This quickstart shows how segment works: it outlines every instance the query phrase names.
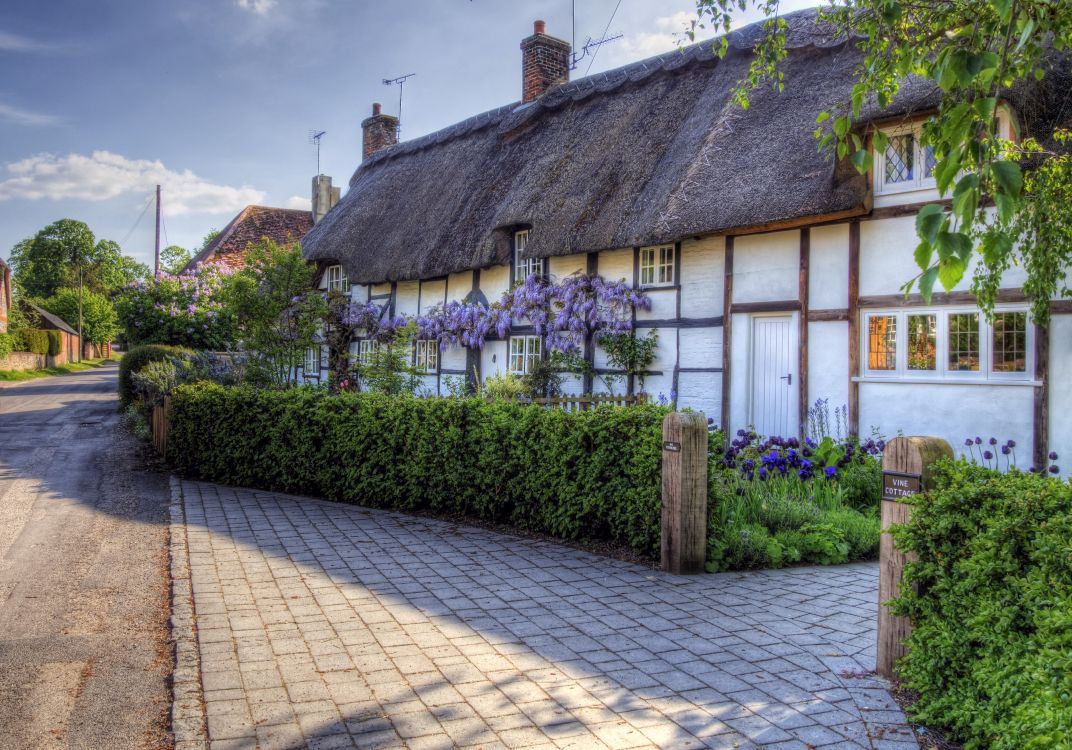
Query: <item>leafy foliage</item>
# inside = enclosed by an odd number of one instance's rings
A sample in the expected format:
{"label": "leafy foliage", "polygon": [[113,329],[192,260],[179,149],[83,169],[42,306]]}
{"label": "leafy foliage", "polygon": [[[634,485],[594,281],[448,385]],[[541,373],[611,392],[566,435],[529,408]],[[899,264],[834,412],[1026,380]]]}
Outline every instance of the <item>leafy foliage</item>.
{"label": "leafy foliage", "polygon": [[570,539],[607,539],[620,542],[645,555],[655,556],[659,545],[661,425],[666,409],[649,406],[570,412],[482,399],[426,399],[370,393],[332,395],[322,390],[300,388],[283,391],[228,388],[203,383],[178,387],[173,393],[169,456],[181,469],[210,480],[317,495],[336,500],[403,510],[423,509],[493,520]]}
{"label": "leafy foliage", "polygon": [[910,651],[899,667],[902,676],[921,696],[914,709],[918,720],[949,728],[968,750],[1058,750],[1072,746],[1072,484],[1014,468],[1005,474],[961,460],[938,463],[935,490],[919,497],[910,523],[894,531],[898,546],[919,556],[906,567],[901,596],[894,603],[895,612],[911,617],[914,628],[908,643]]}
{"label": "leafy foliage", "polygon": [[177,345],[201,349],[230,349],[234,344],[236,335],[234,314],[224,302],[222,294],[232,273],[224,266],[206,263],[192,273],[175,276],[164,274],[154,278],[132,282],[114,299],[125,341],[132,346],[147,344]]}
{"label": "leafy foliage", "polygon": [[13,351],[18,351],[22,344],[22,340],[21,335],[10,333],[0,333],[0,358],[4,358]]}
{"label": "leafy foliage", "polygon": [[[82,330],[84,340],[96,344],[103,344],[113,341],[120,333],[119,319],[114,304],[104,294],[85,288],[81,294]],[[66,287],[60,289],[51,297],[41,303],[42,307],[57,315],[73,328],[77,329],[79,317],[79,291],[75,288]]]}
{"label": "leafy foliage", "polygon": [[24,329],[21,333],[22,340],[26,351],[41,355],[47,355],[49,352],[49,339],[47,330],[39,329]]}
{"label": "leafy foliage", "polygon": [[192,259],[193,255],[189,250],[177,245],[170,245],[161,250],[161,267],[163,271],[169,274],[176,275],[180,273],[188,262]]}
{"label": "leafy foliage", "polygon": [[[872,157],[857,123],[865,102],[888,106],[910,74],[928,80],[941,90],[942,98],[923,130],[923,145],[931,147],[937,160],[934,172],[939,193],[952,198],[952,212],[937,204],[923,208],[916,226],[920,241],[914,256],[921,272],[904,286],[906,292],[917,286],[928,302],[936,281],[949,291],[964,277],[974,256],[977,268],[973,288],[984,310],[992,312],[1002,274],[1013,264],[1022,264],[1030,277],[1024,288],[1032,299],[1035,321],[1046,323],[1049,297],[1057,291],[1070,295],[1065,274],[1072,256],[1072,232],[1063,218],[1047,227],[1048,217],[1065,215],[1072,183],[1067,153],[1046,143],[1069,140],[1059,129],[1019,143],[999,138],[998,119],[1002,94],[1020,82],[1045,79],[1055,58],[1051,51],[1065,52],[1072,43],[1072,16],[1066,3],[1045,0],[934,0],[914,4],[895,0],[832,0],[819,16],[865,53],[851,95],[835,110],[816,113],[821,146],[835,145],[838,159],[848,157],[862,174],[872,168]],[[692,32],[708,23],[729,32],[734,14],[753,6],[767,18],[748,75],[737,91],[738,102],[747,107],[749,89],[764,83],[783,89],[781,66],[786,57],[787,24],[779,18],[780,0],[697,0],[698,19]],[[1021,165],[1026,157],[1036,166],[1036,177],[1026,177]],[[885,135],[875,130],[874,147],[885,148]],[[719,51],[724,55],[729,48],[724,38]]]}
{"label": "leafy foliage", "polygon": [[[658,349],[658,329],[650,329],[646,335],[641,337],[631,332],[617,332],[604,335],[600,339],[600,346],[605,350],[609,364],[613,367],[623,370],[631,388],[635,378],[638,387],[642,391],[644,387],[644,378],[655,359]],[[671,400],[676,400],[676,393]]]}
{"label": "leafy foliage", "polygon": [[151,362],[169,361],[175,359],[190,359],[196,354],[193,350],[181,347],[153,344],[134,347],[127,352],[119,362],[118,383],[118,393],[121,404],[125,407],[131,404],[136,400],[137,394],[133,381],[133,375],[141,370]]}

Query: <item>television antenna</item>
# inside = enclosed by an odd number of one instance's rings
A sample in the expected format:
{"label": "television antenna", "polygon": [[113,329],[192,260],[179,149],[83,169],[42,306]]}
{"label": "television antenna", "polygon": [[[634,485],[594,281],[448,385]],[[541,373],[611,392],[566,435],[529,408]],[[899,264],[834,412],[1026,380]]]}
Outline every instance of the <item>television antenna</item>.
{"label": "television antenna", "polygon": [[572,0],[572,15],[573,29],[572,33],[571,60],[570,69],[574,70],[579,66],[580,62],[590,55],[592,59],[589,63],[588,70],[590,70],[600,46],[622,39],[624,34],[618,33],[608,36],[608,30],[621,4],[621,0],[616,5],[600,38],[596,40],[588,35],[579,53],[577,52],[576,33],[576,0]]}
{"label": "television antenna", "polygon": [[399,107],[398,122],[396,128],[396,138],[400,141],[401,125],[401,121],[403,94],[403,85],[408,79],[415,76],[415,72],[390,79],[383,79],[382,83],[386,86],[398,85],[399,89]]}
{"label": "television antenna", "polygon": [[319,177],[320,171],[320,153],[321,141],[326,132],[327,131],[309,130],[309,143],[316,145],[317,155],[317,174]]}

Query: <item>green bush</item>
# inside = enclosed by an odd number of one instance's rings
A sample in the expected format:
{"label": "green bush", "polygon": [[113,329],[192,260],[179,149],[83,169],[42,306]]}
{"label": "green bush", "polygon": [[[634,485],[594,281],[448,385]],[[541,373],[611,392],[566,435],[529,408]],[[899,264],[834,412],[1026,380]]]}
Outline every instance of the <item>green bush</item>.
{"label": "green bush", "polygon": [[919,721],[948,728],[968,748],[1003,750],[1052,750],[1072,748],[1072,486],[1067,481],[1012,470],[1004,474],[962,461],[940,462],[935,490],[919,498],[910,523],[895,531],[898,546],[919,556],[907,566],[901,596],[894,604],[895,612],[911,617],[914,627],[900,674],[921,697],[913,710]]}
{"label": "green bush", "polygon": [[119,364],[118,385],[118,394],[122,406],[127,406],[134,402],[136,395],[132,380],[133,373],[137,372],[149,363],[177,359],[186,359],[191,358],[195,355],[194,351],[187,348],[155,344],[150,344],[134,347],[125,353]]}
{"label": "green bush", "polygon": [[32,353],[43,355],[49,354],[49,340],[48,331],[40,329],[24,329],[21,334],[26,350]]}
{"label": "green bush", "polygon": [[10,333],[2,333],[0,336],[0,358],[6,357],[11,353],[18,350],[22,343],[21,338],[18,334]]}
{"label": "green bush", "polygon": [[651,405],[573,412],[478,399],[426,399],[370,393],[333,395],[305,388],[282,391],[228,388],[206,383],[179,386],[172,394],[168,455],[180,469],[209,480],[319,496],[375,507],[455,513],[571,539],[603,539],[622,543],[642,554],[654,557],[659,547],[661,496],[661,423],[667,409]]}
{"label": "green bush", "polygon": [[47,330],[48,344],[48,356],[56,356],[60,354],[63,348],[63,344],[62,333],[57,330]]}

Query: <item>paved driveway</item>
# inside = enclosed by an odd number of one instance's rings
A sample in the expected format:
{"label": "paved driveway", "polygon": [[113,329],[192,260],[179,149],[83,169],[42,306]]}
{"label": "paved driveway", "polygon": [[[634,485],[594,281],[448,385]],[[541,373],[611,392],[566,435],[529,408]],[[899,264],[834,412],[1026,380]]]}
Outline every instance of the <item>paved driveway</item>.
{"label": "paved driveway", "polygon": [[[177,720],[179,750],[196,745],[201,722],[200,687],[213,748],[371,747],[598,748],[662,747],[771,748],[916,748],[903,716],[879,683],[865,674],[873,667],[877,569],[873,564],[680,578],[567,548],[433,520],[275,494],[175,479],[175,522],[185,512],[188,558],[182,534],[173,534],[180,645]],[[195,618],[186,611],[190,583]]]}

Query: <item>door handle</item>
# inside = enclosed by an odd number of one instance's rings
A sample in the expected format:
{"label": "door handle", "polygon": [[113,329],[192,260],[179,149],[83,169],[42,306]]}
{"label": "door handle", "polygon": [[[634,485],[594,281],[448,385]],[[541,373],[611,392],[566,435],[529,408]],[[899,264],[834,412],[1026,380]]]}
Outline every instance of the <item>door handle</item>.
{"label": "door handle", "polygon": [[791,373],[784,376],[781,376],[780,379],[785,380],[787,380],[787,385],[792,385],[792,378]]}

